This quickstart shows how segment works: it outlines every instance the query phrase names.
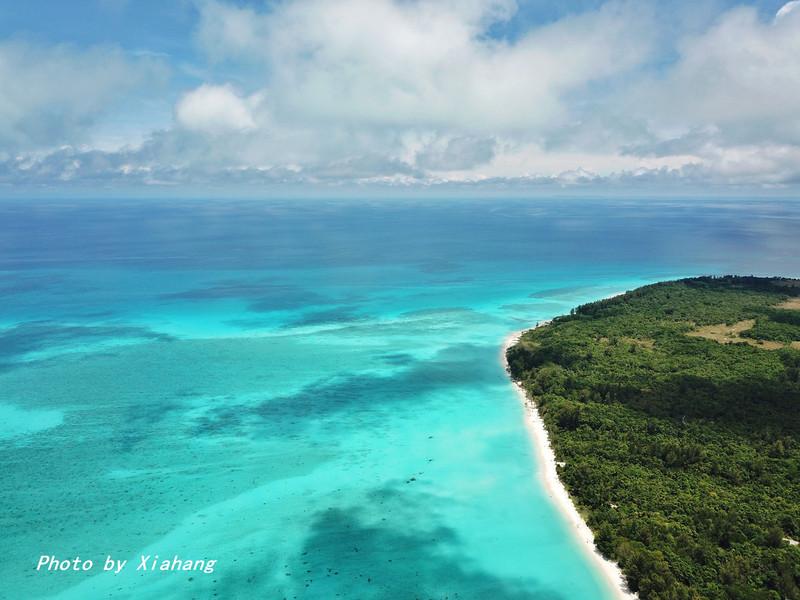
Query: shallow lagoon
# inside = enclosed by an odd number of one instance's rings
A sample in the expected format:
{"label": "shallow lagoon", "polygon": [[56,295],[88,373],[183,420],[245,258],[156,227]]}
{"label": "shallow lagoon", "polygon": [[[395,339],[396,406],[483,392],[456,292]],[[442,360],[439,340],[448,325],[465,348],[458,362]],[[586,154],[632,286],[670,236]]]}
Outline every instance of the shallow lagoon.
{"label": "shallow lagoon", "polygon": [[[499,347],[505,334],[566,311],[576,304],[665,278],[724,272],[800,275],[800,207],[796,202],[730,202],[536,201],[386,202],[65,202],[0,204],[0,441],[3,554],[0,575],[6,597],[115,598],[211,597],[232,598],[609,598],[612,593],[541,488],[518,402],[499,363]],[[93,559],[99,566],[107,555],[130,561],[121,574],[34,571],[40,554]],[[135,572],[139,554],[218,560],[214,573]]]}

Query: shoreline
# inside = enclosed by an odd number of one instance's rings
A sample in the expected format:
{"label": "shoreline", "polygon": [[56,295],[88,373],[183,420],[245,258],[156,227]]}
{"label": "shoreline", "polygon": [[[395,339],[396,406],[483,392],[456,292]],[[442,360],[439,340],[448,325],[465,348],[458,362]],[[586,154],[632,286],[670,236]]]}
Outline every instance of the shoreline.
{"label": "shoreline", "polygon": [[622,571],[616,563],[602,556],[594,544],[594,534],[583,519],[558,476],[556,457],[550,444],[549,435],[535,403],[527,394],[521,384],[512,378],[506,356],[507,350],[518,342],[524,332],[547,325],[551,320],[539,322],[534,328],[521,330],[511,333],[504,339],[501,351],[501,363],[508,374],[518,398],[523,406],[525,426],[539,462],[537,476],[541,479],[547,494],[568,522],[571,530],[594,564],[600,571],[619,600],[635,600],[639,597],[628,590]]}

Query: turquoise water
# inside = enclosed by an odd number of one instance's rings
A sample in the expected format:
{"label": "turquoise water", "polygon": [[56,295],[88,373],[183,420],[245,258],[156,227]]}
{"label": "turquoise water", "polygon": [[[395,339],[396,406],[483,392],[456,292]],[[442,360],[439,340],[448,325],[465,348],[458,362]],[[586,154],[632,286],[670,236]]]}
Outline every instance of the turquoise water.
{"label": "turquoise water", "polygon": [[[520,406],[498,360],[505,334],[568,310],[576,304],[661,279],[722,272],[800,275],[800,207],[796,203],[571,201],[227,203],[152,202],[0,204],[0,462],[1,598],[481,598],[604,599],[613,595],[542,489]],[[217,561],[213,573],[135,571],[141,554]],[[35,570],[42,554],[94,560],[92,571],[51,572]],[[107,555],[130,562],[118,575],[101,570]]]}

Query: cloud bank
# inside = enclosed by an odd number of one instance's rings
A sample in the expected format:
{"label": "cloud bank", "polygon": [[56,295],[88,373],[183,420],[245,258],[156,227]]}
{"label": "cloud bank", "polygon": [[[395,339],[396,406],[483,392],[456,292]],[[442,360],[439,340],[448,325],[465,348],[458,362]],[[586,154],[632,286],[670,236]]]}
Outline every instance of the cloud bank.
{"label": "cloud bank", "polygon": [[192,45],[203,68],[174,98],[163,97],[174,117],[168,127],[156,127],[141,140],[111,149],[100,147],[92,133],[99,115],[122,113],[133,98],[153,92],[175,64],[113,48],[45,46],[16,41],[0,42],[0,183],[9,186],[179,186],[212,184],[225,186],[316,185],[339,187],[370,185],[526,187],[627,185],[758,186],[792,190],[800,181],[800,2],[794,0],[767,17],[747,5],[720,11],[693,28],[657,3],[611,1],[594,9],[516,28],[524,8],[512,0],[296,0],[245,7],[212,0],[198,4]]}

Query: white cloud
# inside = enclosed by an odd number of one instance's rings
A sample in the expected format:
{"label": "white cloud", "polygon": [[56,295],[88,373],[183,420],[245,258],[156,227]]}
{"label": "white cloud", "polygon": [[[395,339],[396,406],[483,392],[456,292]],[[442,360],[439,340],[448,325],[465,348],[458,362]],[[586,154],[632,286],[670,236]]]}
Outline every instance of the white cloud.
{"label": "white cloud", "polygon": [[623,152],[635,157],[685,157],[688,164],[699,166],[708,182],[779,184],[798,180],[800,149],[800,62],[800,14],[794,2],[782,7],[775,20],[761,20],[754,8],[739,7],[723,13],[710,28],[679,40],[677,59],[657,76],[644,77],[617,91],[612,104],[600,116],[608,122],[609,114],[626,115],[630,122],[638,123],[639,134],[619,142]]}
{"label": "white cloud", "polygon": [[243,98],[229,85],[217,86],[204,84],[183,96],[176,106],[176,117],[179,124],[184,127],[191,130],[214,134],[221,134],[252,129],[257,126],[251,109],[259,104],[260,100],[257,96],[249,98]]}
{"label": "white cloud", "polygon": [[[530,30],[511,41],[491,38],[489,29],[514,17],[517,4],[510,0],[339,0],[300,0],[274,5],[266,12],[209,1],[203,4],[197,38],[214,60],[248,65],[251,86],[245,94],[228,86],[204,86],[186,95],[176,106],[176,121],[182,130],[217,134],[213,144],[172,130],[148,147],[167,154],[171,163],[263,169],[294,165],[308,178],[352,180],[375,177],[425,178],[427,172],[463,178],[476,168],[491,170],[496,149],[543,139],[572,120],[568,98],[597,82],[631,73],[649,57],[655,24],[649,10],[639,4],[611,3],[601,9]],[[269,97],[269,111],[259,99]]]}
{"label": "white cloud", "polygon": [[163,77],[163,66],[151,59],[130,60],[120,50],[112,48],[77,49],[70,46],[44,46],[18,41],[14,42],[0,42],[0,147],[16,151],[58,146],[65,143],[77,144],[90,141],[90,128],[104,112],[125,99],[127,94],[145,82]]}
{"label": "white cloud", "polygon": [[788,2],[779,9],[776,14],[776,20],[788,16],[792,12],[800,8],[800,0],[792,0]]}
{"label": "white cloud", "polygon": [[263,62],[274,109],[281,119],[307,124],[431,128],[457,128],[462,132],[531,130],[554,126],[567,115],[562,96],[588,84],[626,71],[643,62],[649,50],[650,26],[645,11],[617,4],[531,31],[514,42],[492,39],[487,34],[490,27],[513,16],[515,3],[495,0],[448,1],[426,0],[405,1],[387,0],[302,0],[280,4],[265,13],[213,3],[204,4],[199,39],[216,55],[243,56]]}
{"label": "white cloud", "polygon": [[259,44],[265,33],[260,26],[261,20],[258,14],[251,8],[230,6],[214,0],[208,0],[200,3],[201,17],[196,36],[208,56],[215,60],[221,60],[227,58],[244,58]]}
{"label": "white cloud", "polygon": [[202,3],[195,41],[204,49],[210,64],[192,70],[192,77],[212,73],[183,93],[172,108],[174,122],[150,134],[139,147],[107,152],[62,149],[45,156],[1,155],[3,147],[21,150],[55,142],[75,146],[83,141],[96,116],[147,69],[119,53],[68,49],[0,46],[0,83],[19,76],[26,85],[10,92],[0,87],[0,181],[102,181],[256,183],[260,182],[420,184],[595,185],[686,181],[718,185],[787,185],[800,183],[800,9],[800,0],[789,2],[772,17],[762,18],[754,8],[738,7],[721,13],[702,27],[688,15],[678,15],[668,27],[663,20],[671,8],[656,3],[611,1],[604,6],[500,38],[491,33],[516,19],[517,4],[510,0],[287,0],[257,9],[210,0]]}
{"label": "white cloud", "polygon": [[464,170],[488,163],[495,156],[495,147],[496,141],[492,138],[454,137],[446,138],[436,137],[423,146],[414,156],[414,163],[421,168],[434,171],[451,171]]}
{"label": "white cloud", "polygon": [[720,136],[732,142],[748,142],[779,139],[800,143],[800,74],[798,59],[800,55],[800,11],[787,11],[782,18],[772,22],[762,22],[753,8],[736,8],[724,14],[714,26],[700,35],[683,40],[679,47],[680,56],[662,77],[643,82],[632,97],[639,109],[636,114],[648,119],[655,133],[663,136],[697,129],[716,130]]}

